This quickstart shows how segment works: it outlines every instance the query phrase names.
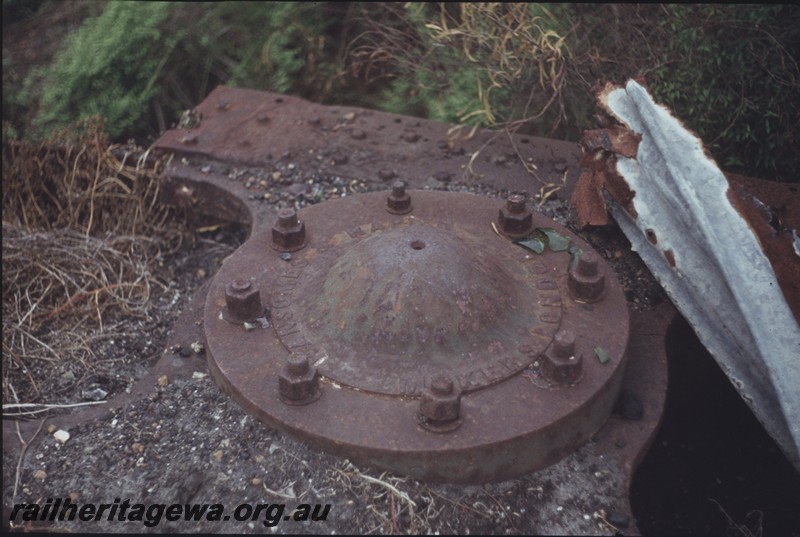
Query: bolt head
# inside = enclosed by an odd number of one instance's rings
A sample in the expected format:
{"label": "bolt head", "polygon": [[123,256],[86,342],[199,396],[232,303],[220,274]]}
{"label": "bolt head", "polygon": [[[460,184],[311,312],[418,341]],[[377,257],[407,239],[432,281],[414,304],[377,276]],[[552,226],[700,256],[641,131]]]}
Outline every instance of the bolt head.
{"label": "bolt head", "polygon": [[387,211],[393,214],[406,214],[412,210],[410,195],[406,191],[406,183],[403,181],[395,181],[392,186],[392,192],[387,199]]}
{"label": "bolt head", "polygon": [[582,253],[575,266],[570,269],[568,275],[568,288],[570,296],[574,299],[583,302],[590,303],[599,301],[603,298],[605,289],[605,273],[599,262],[598,255],[591,251],[587,251]]}
{"label": "bolt head", "polygon": [[272,247],[277,250],[283,252],[290,252],[302,249],[305,245],[305,224],[299,220],[294,209],[283,209],[279,212],[278,219],[272,229]]}
{"label": "bolt head", "polygon": [[507,201],[506,207],[509,213],[514,214],[520,214],[524,212],[526,208],[526,199],[524,195],[518,194],[512,194],[508,196]]}
{"label": "bolt head", "polygon": [[575,336],[570,330],[559,330],[555,335],[553,341],[553,346],[556,357],[567,359],[574,355],[575,347]]}
{"label": "bolt head", "polygon": [[576,354],[574,333],[566,330],[561,330],[555,334],[554,340],[542,356],[541,369],[543,375],[550,383],[558,385],[569,385],[578,383],[583,375],[583,359],[582,354]]}
{"label": "bolt head", "polygon": [[521,237],[529,234],[533,228],[532,214],[526,203],[526,196],[519,194],[512,194],[508,198],[505,206],[499,210],[498,220],[499,230],[504,234],[511,237]]}
{"label": "bolt head", "polygon": [[234,322],[251,322],[263,315],[263,308],[258,287],[252,281],[241,279],[236,279],[227,284],[225,293],[227,312],[227,317]]}
{"label": "bolt head", "polygon": [[310,367],[307,357],[299,357],[296,355],[291,355],[284,368],[279,375],[278,382],[279,394],[281,398],[285,403],[293,405],[302,405],[310,403],[314,401],[320,396],[319,375],[317,368]]}
{"label": "bolt head", "polygon": [[308,358],[304,356],[290,355],[287,361],[287,369],[290,374],[299,377],[307,374],[310,368],[310,366]]}
{"label": "bolt head", "polygon": [[458,419],[460,415],[460,410],[461,390],[454,378],[448,375],[435,376],[431,381],[429,386],[423,393],[418,413],[434,425],[450,422]]}
{"label": "bolt head", "polygon": [[439,375],[432,380],[430,387],[431,392],[438,396],[448,396],[452,394],[454,390],[454,384],[453,380],[449,377],[445,375]]}

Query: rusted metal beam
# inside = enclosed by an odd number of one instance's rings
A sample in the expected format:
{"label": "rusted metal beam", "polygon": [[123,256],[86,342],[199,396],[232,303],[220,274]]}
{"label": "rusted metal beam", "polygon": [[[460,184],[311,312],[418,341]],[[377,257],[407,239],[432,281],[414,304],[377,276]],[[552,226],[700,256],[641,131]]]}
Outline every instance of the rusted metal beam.
{"label": "rusted metal beam", "polygon": [[[751,181],[735,180],[729,182],[698,139],[663,107],[656,104],[643,86],[631,80],[622,88],[608,84],[596,94],[601,107],[622,124],[608,130],[587,132],[585,168],[574,197],[583,224],[603,224],[606,203],[632,245],[659,280],[750,407],[796,467],[800,469],[800,330],[797,319],[800,312],[800,254],[795,244],[797,228],[784,223],[798,216],[785,216],[783,224],[769,207],[742,187]],[[797,193],[777,201],[785,214],[787,207],[797,207]]]}

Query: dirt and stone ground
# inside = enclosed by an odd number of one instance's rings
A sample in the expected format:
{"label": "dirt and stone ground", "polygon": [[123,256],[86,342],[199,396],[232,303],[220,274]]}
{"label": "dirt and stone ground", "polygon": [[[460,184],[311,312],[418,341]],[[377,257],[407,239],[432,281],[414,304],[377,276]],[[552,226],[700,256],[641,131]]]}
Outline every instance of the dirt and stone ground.
{"label": "dirt and stone ground", "polygon": [[[39,393],[57,393],[59,401],[90,403],[97,399],[110,402],[106,408],[93,407],[93,419],[80,418],[79,410],[55,409],[38,430],[23,421],[18,435],[31,445],[21,462],[4,456],[4,504],[7,508],[18,503],[44,503],[47,498],[69,497],[79,503],[112,503],[116,497],[142,503],[222,503],[229,513],[241,503],[331,504],[329,518],[324,522],[281,521],[277,526],[265,526],[263,516],[254,521],[163,522],[150,529],[141,522],[41,523],[22,524],[22,529],[90,531],[345,533],[614,533],[602,518],[623,525],[628,521],[613,511],[622,498],[603,495],[603,491],[623,490],[618,473],[590,443],[554,467],[519,479],[482,486],[431,485],[354,466],[345,460],[316,452],[258,422],[225,396],[208,376],[202,348],[185,339],[175,343],[166,332],[181,311],[192,308],[192,292],[202,299],[203,285],[242,238],[242,230],[222,228],[185,245],[182,250],[156,263],[169,266],[170,284],[154,301],[161,323],[151,331],[131,330],[126,337],[95,346],[98,368],[106,373],[65,380],[63,366],[36,372]],[[662,300],[658,286],[630,286],[646,274],[640,266],[625,277],[633,300]],[[571,211],[563,201],[551,200],[542,209],[563,223],[570,223]],[[616,264],[623,264],[620,245],[600,237],[600,246]],[[340,192],[335,180],[319,186],[325,198]],[[497,196],[489,186],[474,186],[470,189]],[[63,429],[70,435],[64,443],[55,437]],[[586,490],[597,490],[601,493],[587,502]],[[305,200],[289,194],[291,202],[304,206]],[[24,374],[20,371],[16,386],[25,387]],[[34,393],[20,389],[20,401]],[[148,371],[160,359],[160,371]],[[450,185],[453,190],[465,190],[466,186]],[[275,196],[286,203],[286,196]]]}
{"label": "dirt and stone ground", "polygon": [[[175,503],[222,504],[229,515],[238,504],[287,504],[287,510],[302,503],[332,505],[326,522],[281,521],[275,526],[265,525],[266,513],[250,521],[163,522],[150,528],[142,522],[41,523],[17,524],[18,529],[47,531],[329,533],[523,533],[613,534],[615,530],[602,519],[618,524],[624,534],[625,516],[615,510],[622,498],[598,495],[587,500],[586,490],[609,491],[620,487],[617,473],[591,443],[551,468],[513,480],[481,486],[431,485],[353,465],[347,460],[319,453],[256,421],[221,392],[208,375],[204,355],[194,338],[178,339],[172,325],[182,312],[200,307],[191,297],[203,295],[204,285],[245,236],[242,229],[218,228],[198,234],[172,255],[155,263],[167,268],[170,285],[154,299],[161,321],[150,331],[132,330],[126,339],[105,342],[95,348],[103,374],[65,381],[62,369],[36,373],[42,393],[58,392],[58,402],[90,403],[95,399],[111,401],[106,407],[92,407],[92,419],[75,419],[81,409],[54,409],[38,431],[31,422],[20,421],[19,436],[31,445],[21,460],[4,452],[4,488],[5,524],[10,507],[18,503],[43,503],[49,498],[68,497],[79,503],[113,503],[116,497],[146,504]],[[711,503],[699,506],[708,519],[702,526],[691,512],[699,502],[691,474],[691,452],[713,443],[713,438],[702,437],[700,447],[680,429],[685,417],[666,421],[671,437],[658,436],[654,449],[661,461],[643,466],[651,481],[635,484],[631,499],[651,498],[638,515],[658,533],[669,528],[708,534],[727,529],[734,535],[758,535],[759,528],[791,523],[790,506],[797,487],[789,480],[771,482],[790,492],[779,503],[754,475],[759,469],[736,472],[735,482],[723,486],[718,475],[708,477],[714,497],[730,509],[725,490],[748,488],[755,492],[728,521],[728,514]],[[610,262],[625,287],[633,312],[665,300],[663,293],[620,234],[612,229],[589,234],[590,242]],[[540,207],[547,215],[568,226],[574,224],[574,211],[563,201],[554,198]],[[740,451],[754,441],[769,447],[770,440],[737,423]],[[749,452],[758,454],[762,471],[781,457],[774,447]],[[680,393],[681,417],[705,407],[691,407],[692,389]],[[764,495],[770,495],[773,510],[758,517]],[[319,185],[326,198],[334,195],[335,181]],[[486,185],[470,187],[485,195],[498,195]],[[723,376],[721,388],[705,384],[711,397],[726,386]],[[677,340],[692,342],[693,335],[684,328]],[[708,423],[696,423],[692,434],[702,435]],[[54,435],[65,429],[70,438],[62,444]],[[684,356],[698,356],[702,349],[683,349]],[[276,199],[304,204],[290,194]],[[771,468],[775,476],[787,470],[779,465]],[[4,437],[4,447],[17,443],[15,438]],[[658,491],[676,488],[670,496],[659,496]],[[462,185],[449,185],[455,191],[468,188]],[[725,406],[736,405],[735,395]],[[15,437],[16,428],[5,428]]]}

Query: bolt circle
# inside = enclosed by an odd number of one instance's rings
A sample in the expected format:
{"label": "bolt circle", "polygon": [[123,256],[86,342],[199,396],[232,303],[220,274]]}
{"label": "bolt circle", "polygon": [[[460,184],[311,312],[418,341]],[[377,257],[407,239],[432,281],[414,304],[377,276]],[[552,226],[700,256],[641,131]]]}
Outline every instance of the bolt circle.
{"label": "bolt circle", "polygon": [[[590,310],[567,296],[567,253],[548,251],[529,259],[514,245],[497,237],[488,224],[508,202],[452,192],[406,190],[414,199],[415,218],[394,217],[386,212],[386,198],[393,192],[390,180],[385,191],[343,198],[305,208],[296,214],[315,232],[305,255],[293,255],[292,264],[281,260],[280,252],[265,256],[278,212],[261,232],[253,235],[221,268],[209,290],[203,318],[210,372],[223,389],[267,424],[300,438],[315,438],[314,447],[421,480],[475,483],[511,478],[546,466],[584,443],[607,421],[622,382],[629,325],[624,292],[601,257],[598,269],[606,274],[606,298]],[[250,272],[269,298],[270,328],[248,333],[218,318],[226,284]],[[576,333],[575,360],[559,359],[568,365],[583,358],[583,379],[548,388],[544,383],[545,352],[553,353],[553,340],[560,327]],[[434,393],[432,378],[442,371],[451,374],[461,395],[457,419],[440,421],[451,415],[421,412],[423,397],[436,404],[449,397]],[[533,214],[533,227],[554,227],[586,252],[592,246],[538,213]],[[287,359],[292,353],[308,357],[308,375],[291,375]],[[516,313],[495,322],[497,315],[479,318],[497,295],[504,298],[498,315],[513,308]],[[320,399],[299,409],[304,394],[313,394],[313,372],[318,371]],[[591,348],[599,346],[616,358],[605,365],[597,363]],[[466,286],[447,288],[448,281],[472,281],[473,276],[491,288]],[[457,319],[468,300],[476,304],[474,318],[468,309],[462,329]],[[431,298],[438,289],[447,289],[446,307]],[[480,279],[473,269],[503,278]],[[427,245],[418,251],[410,245],[418,239]],[[402,331],[388,329],[403,320]],[[385,314],[370,319],[369,309]],[[365,296],[369,307],[356,308]],[[410,283],[397,289],[404,275]],[[405,317],[393,316],[396,307]],[[502,345],[488,345],[499,338]]]}

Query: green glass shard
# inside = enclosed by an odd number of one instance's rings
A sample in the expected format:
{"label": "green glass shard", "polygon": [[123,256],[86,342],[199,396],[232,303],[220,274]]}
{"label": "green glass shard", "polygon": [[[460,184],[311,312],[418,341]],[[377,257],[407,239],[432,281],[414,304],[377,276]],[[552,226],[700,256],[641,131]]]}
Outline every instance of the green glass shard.
{"label": "green glass shard", "polygon": [[567,250],[570,244],[570,239],[558,233],[552,228],[538,228],[537,230],[543,233],[547,238],[551,250],[557,252]]}
{"label": "green glass shard", "polygon": [[583,251],[580,247],[576,245],[572,245],[569,249],[571,256],[568,269],[572,269],[576,265],[580,256],[582,255]]}
{"label": "green glass shard", "polygon": [[597,346],[593,349],[598,360],[601,364],[605,364],[609,362],[610,358],[608,354],[602,347]]}
{"label": "green glass shard", "polygon": [[533,252],[537,254],[543,253],[546,247],[544,241],[538,238],[528,238],[520,240],[516,240],[515,243],[520,245]]}

